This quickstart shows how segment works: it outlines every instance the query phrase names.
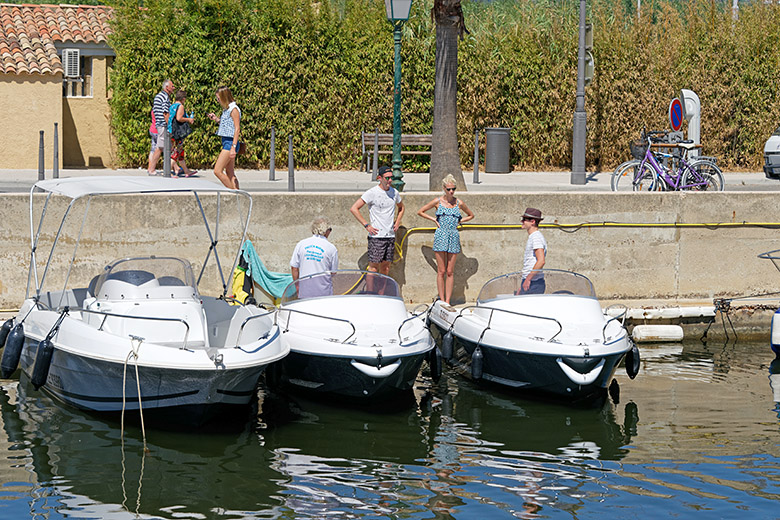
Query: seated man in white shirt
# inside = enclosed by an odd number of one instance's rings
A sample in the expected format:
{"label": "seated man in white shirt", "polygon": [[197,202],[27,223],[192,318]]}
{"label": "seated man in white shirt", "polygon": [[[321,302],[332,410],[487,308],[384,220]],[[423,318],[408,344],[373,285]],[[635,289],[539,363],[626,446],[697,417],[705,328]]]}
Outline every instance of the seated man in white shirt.
{"label": "seated man in white shirt", "polygon": [[[338,270],[338,253],[336,248],[328,239],[332,229],[326,217],[318,217],[312,223],[311,230],[312,236],[302,240],[296,245],[290,261],[291,273],[294,280],[313,274]],[[298,298],[304,298],[332,295],[332,286],[330,276],[320,276],[310,280],[304,280],[298,283]]]}

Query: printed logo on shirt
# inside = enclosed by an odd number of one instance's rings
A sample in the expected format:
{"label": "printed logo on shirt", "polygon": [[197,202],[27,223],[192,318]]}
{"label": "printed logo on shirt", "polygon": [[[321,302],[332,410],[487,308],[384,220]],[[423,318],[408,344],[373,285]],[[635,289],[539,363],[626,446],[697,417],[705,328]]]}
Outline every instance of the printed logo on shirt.
{"label": "printed logo on shirt", "polygon": [[304,260],[308,260],[318,262],[322,262],[324,257],[325,252],[323,248],[315,245],[309,245],[305,247]]}

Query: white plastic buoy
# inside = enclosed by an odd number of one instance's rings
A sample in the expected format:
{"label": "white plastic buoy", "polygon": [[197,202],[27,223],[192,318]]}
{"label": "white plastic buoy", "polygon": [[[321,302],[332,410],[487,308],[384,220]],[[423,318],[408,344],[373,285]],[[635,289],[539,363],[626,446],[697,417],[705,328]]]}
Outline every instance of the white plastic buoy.
{"label": "white plastic buoy", "polygon": [[636,342],[653,342],[676,341],[681,341],[684,335],[682,327],[678,325],[637,325],[633,328],[632,337]]}

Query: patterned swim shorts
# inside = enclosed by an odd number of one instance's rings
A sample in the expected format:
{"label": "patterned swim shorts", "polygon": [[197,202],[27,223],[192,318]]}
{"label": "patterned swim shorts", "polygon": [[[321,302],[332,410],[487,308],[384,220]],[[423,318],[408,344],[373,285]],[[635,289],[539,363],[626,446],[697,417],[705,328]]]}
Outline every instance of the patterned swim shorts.
{"label": "patterned swim shorts", "polygon": [[386,261],[392,262],[394,255],[394,251],[395,237],[390,237],[384,238],[368,237],[368,257],[369,263],[380,263]]}

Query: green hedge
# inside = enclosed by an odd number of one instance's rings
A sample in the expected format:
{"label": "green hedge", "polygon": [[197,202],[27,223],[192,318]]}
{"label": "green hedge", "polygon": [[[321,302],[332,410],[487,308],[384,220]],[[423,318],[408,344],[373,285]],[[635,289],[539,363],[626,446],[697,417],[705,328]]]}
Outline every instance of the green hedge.
{"label": "green hedge", "polygon": [[[144,164],[148,151],[149,105],[166,76],[188,91],[188,108],[196,111],[196,127],[186,146],[190,164],[211,165],[219,149],[207,112],[220,112],[213,93],[219,85],[230,85],[243,112],[242,127],[250,152],[239,160],[248,167],[268,166],[270,126],[277,127],[277,157],[285,158],[287,135],[294,134],[297,166],[309,168],[356,168],[359,161],[361,130],[392,131],[393,42],[381,0],[335,0],[316,3],[300,0],[149,0],[141,10],[132,2],[118,5],[111,43],[117,54],[112,75],[112,127],[119,146],[118,159],[124,166]],[[591,0],[588,14],[594,25],[595,79],[585,93],[588,118],[587,162],[590,168],[610,169],[628,157],[628,143],[643,128],[668,128],[667,105],[682,87],[695,91],[702,101],[702,138],[706,154],[717,156],[726,167],[760,168],[763,144],[780,119],[780,7],[755,2],[741,7],[739,21],[733,21],[729,3],[704,0],[642,2],[648,6],[638,21],[631,1]],[[511,160],[517,169],[568,168],[571,161],[571,132],[576,82],[578,2],[499,0],[463,3],[469,35],[459,44],[459,139],[463,165],[471,166],[474,128],[511,126]],[[429,15],[433,0],[417,0],[403,34],[403,130],[410,133],[430,133],[432,126],[435,30]]]}

